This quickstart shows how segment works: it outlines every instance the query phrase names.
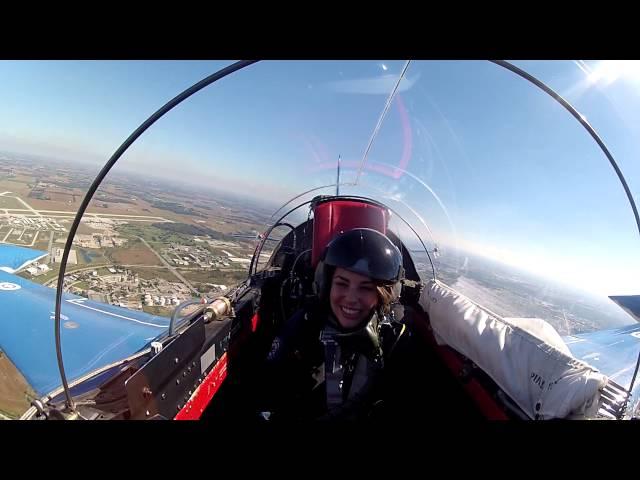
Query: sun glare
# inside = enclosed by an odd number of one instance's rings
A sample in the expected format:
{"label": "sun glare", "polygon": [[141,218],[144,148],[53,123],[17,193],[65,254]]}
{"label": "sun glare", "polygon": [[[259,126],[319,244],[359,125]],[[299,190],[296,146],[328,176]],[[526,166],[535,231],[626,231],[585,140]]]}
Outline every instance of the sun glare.
{"label": "sun glare", "polygon": [[620,79],[634,81],[640,81],[640,61],[634,60],[606,60],[598,63],[595,67],[590,69],[587,78],[589,82],[593,84],[600,83],[606,85],[611,84]]}

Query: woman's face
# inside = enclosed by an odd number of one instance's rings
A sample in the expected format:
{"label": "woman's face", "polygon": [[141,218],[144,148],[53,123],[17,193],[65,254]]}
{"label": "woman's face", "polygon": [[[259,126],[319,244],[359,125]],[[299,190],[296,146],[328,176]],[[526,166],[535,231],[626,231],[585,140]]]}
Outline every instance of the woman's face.
{"label": "woman's face", "polygon": [[364,322],[378,302],[378,296],[376,286],[370,278],[338,267],[335,272],[332,279],[330,294],[330,306],[336,318],[342,327],[348,329],[356,327]]}

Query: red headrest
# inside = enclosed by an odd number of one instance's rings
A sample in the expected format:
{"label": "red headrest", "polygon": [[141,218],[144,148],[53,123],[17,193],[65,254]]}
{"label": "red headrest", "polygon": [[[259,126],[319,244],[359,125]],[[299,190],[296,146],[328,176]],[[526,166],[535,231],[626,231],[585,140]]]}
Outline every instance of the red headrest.
{"label": "red headrest", "polygon": [[372,228],[386,235],[388,220],[388,211],[383,207],[362,201],[354,200],[328,200],[314,205],[313,239],[312,256],[312,266],[315,268],[328,243],[338,234],[342,231],[346,231],[356,228]]}

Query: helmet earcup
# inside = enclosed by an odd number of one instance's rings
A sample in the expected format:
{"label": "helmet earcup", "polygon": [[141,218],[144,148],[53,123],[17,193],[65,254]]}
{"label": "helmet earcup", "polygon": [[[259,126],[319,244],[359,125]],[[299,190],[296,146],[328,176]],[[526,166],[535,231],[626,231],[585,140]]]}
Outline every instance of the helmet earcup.
{"label": "helmet earcup", "polygon": [[320,299],[324,298],[323,292],[324,288],[325,266],[324,261],[320,260],[317,265],[315,271],[313,285],[313,291],[316,296]]}
{"label": "helmet earcup", "polygon": [[399,300],[401,294],[402,288],[402,283],[403,282],[399,281],[394,284],[393,283],[392,289],[393,301],[395,302]]}

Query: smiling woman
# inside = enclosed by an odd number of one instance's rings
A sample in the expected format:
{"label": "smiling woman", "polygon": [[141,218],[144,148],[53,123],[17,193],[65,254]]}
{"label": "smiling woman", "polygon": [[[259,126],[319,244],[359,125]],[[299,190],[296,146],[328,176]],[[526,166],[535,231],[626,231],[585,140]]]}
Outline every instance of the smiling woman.
{"label": "smiling woman", "polygon": [[[61,312],[78,323],[78,329],[64,329],[59,346],[77,375],[145,348],[165,324],[135,311],[137,304],[170,316],[177,291],[227,293],[234,313],[232,333],[248,325],[260,335],[260,321],[272,329],[264,339],[265,354],[279,329],[299,309],[310,318],[310,365],[315,369],[331,360],[333,340],[350,353],[333,373],[312,371],[314,383],[334,386],[355,371],[361,380],[376,372],[381,352],[376,332],[388,302],[408,302],[430,282],[440,282],[504,318],[542,318],[564,338],[617,327],[633,328],[633,320],[607,297],[638,293],[639,253],[637,231],[624,190],[602,151],[579,122],[549,95],[500,64],[474,61],[270,61],[249,65],[192,96],[160,118],[126,150],[97,192],[82,228],[68,246],[84,264],[94,251],[106,259],[98,264],[137,265],[129,279],[106,282],[84,273],[89,298],[57,297]],[[37,242],[46,253],[70,232],[71,220],[100,167],[138,125],[190,85],[229,62],[0,62],[0,172],[0,242]],[[618,160],[633,192],[637,192],[640,112],[640,69],[635,62],[535,62],[534,73],[564,97],[566,91]],[[23,273],[22,288],[3,297],[16,313],[15,322],[1,322],[0,345],[28,378],[44,390],[58,387],[51,324],[30,324],[50,317],[52,292],[38,288],[46,315],[30,314],[32,283],[51,276]],[[356,225],[340,228],[344,210],[322,217],[312,204],[318,195],[353,199],[385,209],[377,242],[368,248],[376,254],[365,255],[359,249],[376,235],[363,233],[341,251],[337,246]],[[620,364],[594,365],[615,375],[638,358],[632,348]],[[280,216],[295,206],[302,207],[279,221],[278,234],[262,241]],[[17,341],[26,327],[43,345]],[[340,231],[345,232],[327,252],[315,270],[325,248]],[[19,195],[28,205],[16,204],[5,191]],[[56,273],[55,256],[41,260]],[[248,292],[256,297],[245,305],[239,299]],[[318,235],[316,228],[331,230],[332,236]],[[631,374],[615,378],[629,386]],[[115,345],[112,355],[102,357],[103,350]],[[316,311],[299,302],[318,302]],[[260,270],[246,272],[262,258]],[[367,382],[353,382],[354,393]]]}
{"label": "smiling woman", "polygon": [[331,310],[336,318],[340,326],[346,329],[351,329],[359,326],[370,314],[379,302],[379,298],[376,285],[370,277],[349,271],[349,270],[339,267],[334,272],[331,284],[330,295],[330,302]]}
{"label": "smiling woman", "polygon": [[382,341],[381,330],[390,324],[389,304],[397,299],[398,291],[393,289],[403,279],[402,255],[391,240],[378,231],[367,228],[355,228],[338,234],[327,246],[315,270],[315,287],[318,303],[312,308],[299,310],[285,323],[273,342],[267,359],[265,376],[267,383],[274,382],[281,389],[274,397],[266,399],[263,408],[268,408],[276,419],[363,419],[370,414],[382,370],[383,360],[389,353],[390,345]]}

